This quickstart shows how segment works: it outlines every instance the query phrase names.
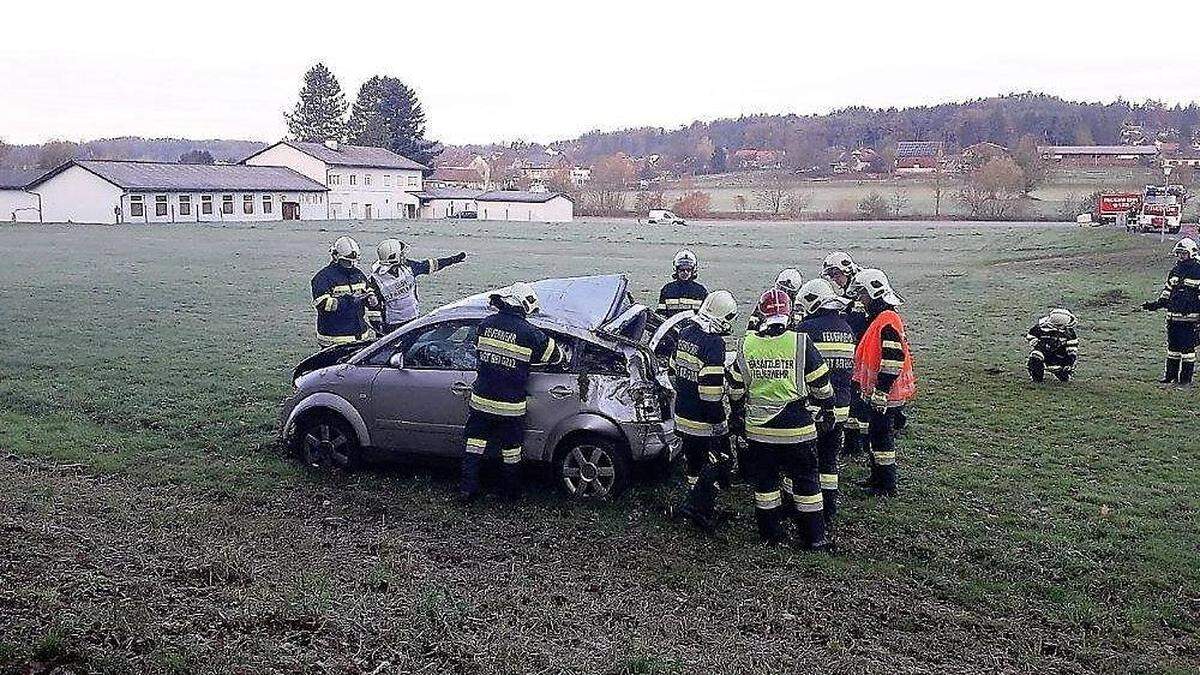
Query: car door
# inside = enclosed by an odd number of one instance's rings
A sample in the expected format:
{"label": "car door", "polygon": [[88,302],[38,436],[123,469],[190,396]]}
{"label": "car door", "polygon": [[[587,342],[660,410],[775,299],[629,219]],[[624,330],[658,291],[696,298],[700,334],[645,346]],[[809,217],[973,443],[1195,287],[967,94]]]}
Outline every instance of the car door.
{"label": "car door", "polygon": [[534,366],[527,386],[528,398],[525,444],[525,454],[527,458],[549,460],[552,449],[546,447],[550,435],[560,422],[580,412],[583,408],[580,386],[580,371],[575,339],[552,331],[546,331],[559,345],[571,352],[571,358],[567,363],[550,366]]}
{"label": "car door", "polygon": [[467,414],[467,401],[476,376],[475,336],[478,320],[444,321],[419,328],[403,336],[386,357],[402,354],[403,363],[398,367],[390,363],[383,366],[373,382],[371,397],[376,433],[381,447],[418,453],[453,456],[462,451],[463,429]]}

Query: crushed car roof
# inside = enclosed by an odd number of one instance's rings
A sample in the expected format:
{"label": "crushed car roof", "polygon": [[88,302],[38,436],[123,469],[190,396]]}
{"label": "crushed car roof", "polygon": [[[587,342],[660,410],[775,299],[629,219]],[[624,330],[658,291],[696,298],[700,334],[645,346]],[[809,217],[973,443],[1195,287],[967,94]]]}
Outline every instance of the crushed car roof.
{"label": "crushed car roof", "polygon": [[[623,274],[551,279],[531,282],[538,295],[541,311],[534,319],[542,318],[594,331],[624,309],[627,281]],[[490,309],[489,298],[500,289],[495,289],[482,293],[476,294],[434,310],[430,315],[435,315],[453,310],[474,308],[484,310]]]}

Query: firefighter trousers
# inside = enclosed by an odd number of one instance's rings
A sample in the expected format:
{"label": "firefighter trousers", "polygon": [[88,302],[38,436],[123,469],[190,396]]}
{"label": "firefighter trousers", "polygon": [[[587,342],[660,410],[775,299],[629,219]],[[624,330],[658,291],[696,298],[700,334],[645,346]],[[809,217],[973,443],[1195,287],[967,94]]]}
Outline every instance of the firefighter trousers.
{"label": "firefighter trousers", "polygon": [[521,487],[521,465],[525,425],[525,416],[502,416],[470,409],[465,428],[466,446],[461,469],[460,491],[464,496],[473,497],[481,491],[480,475],[483,462],[487,456],[499,456],[501,460],[504,497],[511,499],[519,498]]}
{"label": "firefighter trousers", "polygon": [[1167,347],[1166,370],[1164,381],[1182,384],[1192,383],[1196,360],[1197,332],[1197,323],[1190,321],[1181,321],[1168,319],[1166,324],[1167,340]]}
{"label": "firefighter trousers", "polygon": [[783,507],[783,479],[790,482],[792,493],[792,512],[796,527],[796,544],[805,549],[826,547],[826,527],[823,511],[823,499],[820,485],[816,444],[812,441],[782,444],[749,440],[747,452],[751,459],[756,515],[760,535],[766,542],[775,543],[786,539],[786,528],[783,522],[787,512]]}

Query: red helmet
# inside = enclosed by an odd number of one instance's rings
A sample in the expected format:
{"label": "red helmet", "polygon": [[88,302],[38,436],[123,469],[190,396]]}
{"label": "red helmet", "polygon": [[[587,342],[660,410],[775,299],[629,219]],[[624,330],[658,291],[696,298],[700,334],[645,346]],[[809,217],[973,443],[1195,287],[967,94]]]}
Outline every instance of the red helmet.
{"label": "red helmet", "polygon": [[787,322],[791,314],[792,301],[785,291],[778,288],[773,288],[764,292],[760,297],[758,304],[758,312],[763,318],[764,322],[771,319],[782,319]]}

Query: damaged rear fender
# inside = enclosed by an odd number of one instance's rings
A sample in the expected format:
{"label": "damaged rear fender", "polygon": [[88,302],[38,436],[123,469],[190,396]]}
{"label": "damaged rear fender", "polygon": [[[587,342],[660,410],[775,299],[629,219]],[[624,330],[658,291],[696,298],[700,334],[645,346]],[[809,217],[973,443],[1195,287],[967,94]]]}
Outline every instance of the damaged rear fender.
{"label": "damaged rear fender", "polygon": [[573,415],[559,422],[549,436],[549,441],[544,448],[544,456],[539,459],[543,461],[553,461],[554,453],[565,438],[571,434],[580,433],[594,434],[609,440],[628,450],[629,446],[628,440],[618,424],[610,419],[597,414],[584,412]]}

